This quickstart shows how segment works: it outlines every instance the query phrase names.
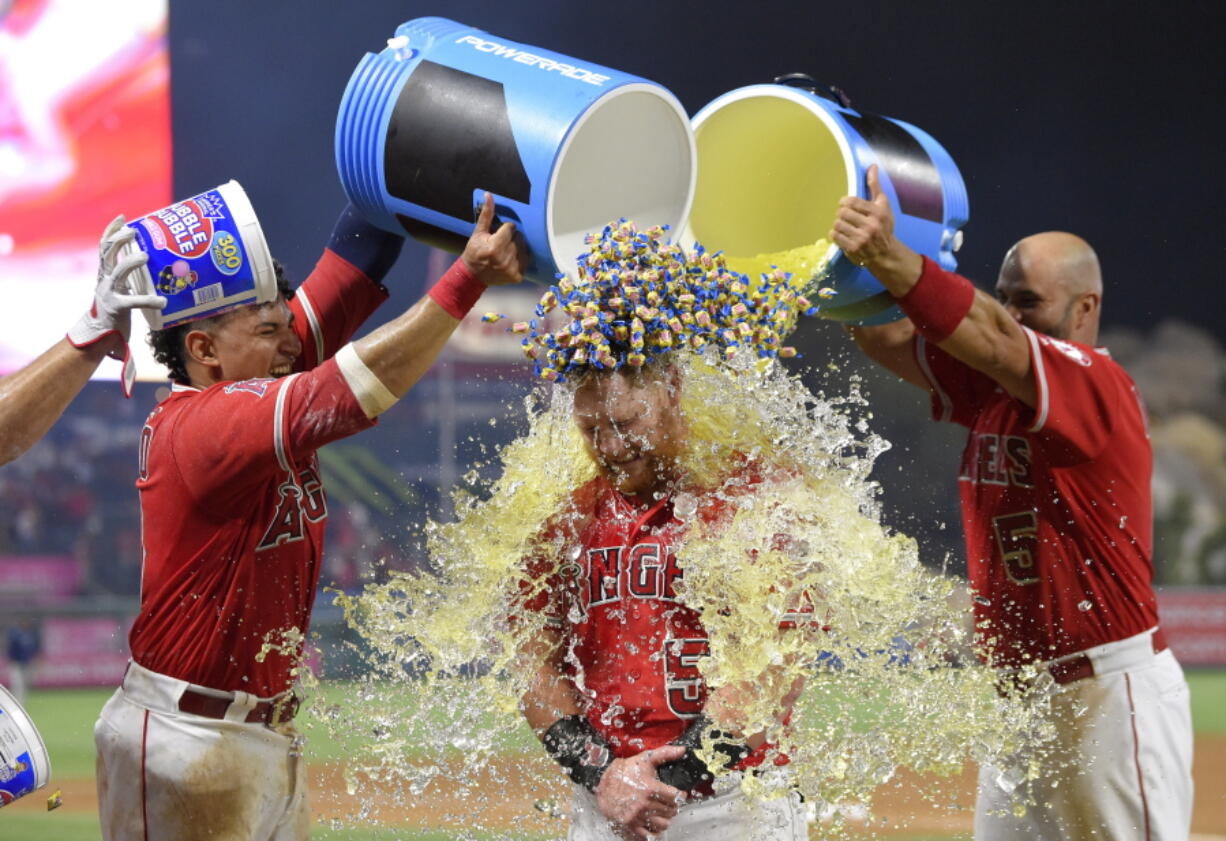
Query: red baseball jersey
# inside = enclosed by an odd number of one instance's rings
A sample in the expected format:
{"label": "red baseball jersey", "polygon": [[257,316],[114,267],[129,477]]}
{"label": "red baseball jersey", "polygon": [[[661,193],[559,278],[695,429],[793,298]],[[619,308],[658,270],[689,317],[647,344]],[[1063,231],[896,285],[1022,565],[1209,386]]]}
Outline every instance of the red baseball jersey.
{"label": "red baseball jersey", "polygon": [[[585,714],[595,729],[608,739],[616,756],[624,758],[674,741],[703,710],[709,693],[701,672],[701,660],[709,654],[708,636],[697,613],[677,600],[676,583],[684,577],[674,552],[684,538],[685,524],[674,516],[672,498],[664,498],[644,512],[601,477],[580,488],[571,499],[577,522],[563,529],[562,564],[540,592],[525,603],[526,609],[545,612],[548,623],[561,630],[572,656],[567,658],[577,685],[591,703]],[[711,522],[726,513],[728,504],[711,496],[699,499],[696,516]],[[767,749],[764,745],[736,766],[740,768],[761,764]],[[749,479],[746,487],[753,488],[759,480]]]}
{"label": "red baseball jersey", "polygon": [[1051,659],[1144,632],[1158,624],[1152,577],[1151,449],[1143,406],[1131,377],[1103,351],[1025,329],[1038,401],[1034,410],[1009,395],[994,381],[918,337],[915,354],[931,386],[934,418],[966,425],[970,432],[960,467],[959,482],[970,581],[975,594],[975,619],[988,622],[981,634],[1005,664]]}
{"label": "red baseball jersey", "polygon": [[143,566],[140,610],[129,635],[133,659],[146,668],[199,685],[269,697],[287,689],[301,650],[299,633],[305,635],[320,571],[327,508],[316,456],[318,447],[372,426],[331,357],[387,295],[383,289],[333,252],[328,250],[289,304],[304,349],[296,365],[303,370],[285,377],[218,384],[204,390],[176,384],[170,396],[153,410],[142,432],[138,482],[142,511]]}

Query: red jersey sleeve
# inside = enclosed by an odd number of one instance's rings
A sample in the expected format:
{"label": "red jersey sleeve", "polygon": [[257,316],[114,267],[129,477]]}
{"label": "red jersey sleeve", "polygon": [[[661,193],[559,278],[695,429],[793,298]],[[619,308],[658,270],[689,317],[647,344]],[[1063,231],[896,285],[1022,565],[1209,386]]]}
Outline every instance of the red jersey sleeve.
{"label": "red jersey sleeve", "polygon": [[304,347],[296,366],[298,370],[309,370],[329,358],[347,342],[373,312],[388,296],[388,291],[332,250],[326,249],[309,277],[296,291],[288,305],[295,316],[294,327]]}
{"label": "red jersey sleeve", "polygon": [[177,415],[171,437],[173,457],[196,503],[217,512],[250,503],[249,488],[267,482],[270,472],[293,471],[322,445],[372,426],[334,361],[329,360],[314,370],[278,379],[261,379],[215,385],[192,399],[191,405]]}
{"label": "red jersey sleeve", "polygon": [[969,366],[917,335],[914,341],[915,358],[929,385],[933,418],[938,421],[952,422],[968,427],[972,426],[984,403],[986,397],[999,387],[991,378]]}
{"label": "red jersey sleeve", "polygon": [[1045,448],[1055,464],[1074,464],[1097,457],[1114,437],[1118,423],[1135,420],[1138,414],[1143,427],[1143,411],[1134,385],[1127,373],[1104,352],[1078,343],[1061,340],[1024,328],[1029,343],[1037,401],[1030,430],[1048,444]]}

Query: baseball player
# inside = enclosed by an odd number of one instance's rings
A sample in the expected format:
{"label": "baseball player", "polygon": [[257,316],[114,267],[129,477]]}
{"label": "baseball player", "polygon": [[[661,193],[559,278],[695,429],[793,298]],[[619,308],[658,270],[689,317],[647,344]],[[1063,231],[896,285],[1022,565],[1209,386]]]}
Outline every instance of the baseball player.
{"label": "baseball player", "polygon": [[130,331],[131,311],[136,308],[163,308],[166,302],[164,298],[129,294],[127,281],[129,273],[143,265],[148,257],[139,252],[118,260],[120,249],[136,235],[119,216],[107,227],[100,242],[100,259],[97,285],[92,306],[68,332],[66,336],[25,367],[0,380],[0,466],[14,460],[42,438],[85,384],[105,356],[111,355],[123,361],[125,393],[130,393],[132,366],[127,344]]}
{"label": "baseball player", "polygon": [[[546,631],[534,652],[543,664],[522,704],[526,719],[576,784],[570,839],[576,841],[660,837],[717,841],[754,838],[793,841],[808,838],[804,811],[795,795],[763,801],[744,796],[736,774],[716,780],[695,749],[709,735],[726,768],[745,773],[762,764],[770,750],[761,733],[746,736],[714,727],[713,721],[735,721],[741,687],[707,688],[699,667],[707,652],[707,635],[698,613],[678,601],[674,585],[684,575],[675,555],[686,528],[674,508],[674,493],[683,474],[680,458],[689,434],[680,407],[682,380],[679,369],[663,361],[645,367],[590,372],[576,384],[573,415],[599,475],[573,494],[570,509],[558,520],[563,556],[578,558],[525,603],[526,609],[546,612]],[[712,522],[727,514],[736,494],[759,493],[763,480],[745,465],[723,486],[697,498],[695,516]],[[794,701],[799,687],[778,701],[781,721]]]}
{"label": "baseball player", "polygon": [[975,830],[976,839],[1187,839],[1192,799],[1189,696],[1184,676],[1161,631],[1152,584],[1151,451],[1143,408],[1131,378],[1096,344],[1102,292],[1097,259],[1087,243],[1068,233],[1044,233],[1021,240],[1006,254],[993,298],[917,254],[893,236],[893,215],[875,166],[868,171],[869,200],[850,196],[841,201],[831,237],[847,256],[870,270],[897,300],[907,319],[886,326],[853,328],[853,336],[866,354],[905,380],[930,392],[935,418],[969,427],[959,478],[970,581],[985,655],[1004,670],[1026,663],[1042,663],[1055,690],[1052,711],[1058,742],[1021,818],[1011,812],[1012,790],[1025,776],[1020,768],[981,768]]}
{"label": "baseball player", "polygon": [[104,708],[95,729],[98,758],[97,779],[103,835],[108,840],[214,838],[278,841],[308,837],[309,825],[300,742],[290,725],[298,703],[291,687],[318,582],[327,508],[315,450],[327,443],[367,428],[420,378],[487,285],[519,282],[526,257],[511,223],[491,232],[493,202],[488,193],[466,250],[425,297],[404,313],[356,342],[348,339],[388,293],[380,283],[399,253],[402,240],[365,224],[351,207],[342,215],[322,259],[297,293],[153,333],[150,342],[173,376],[172,392],[150,415],[141,437],[138,483],[142,508],[144,560],[140,610],[130,632],[132,659],[122,685]]}

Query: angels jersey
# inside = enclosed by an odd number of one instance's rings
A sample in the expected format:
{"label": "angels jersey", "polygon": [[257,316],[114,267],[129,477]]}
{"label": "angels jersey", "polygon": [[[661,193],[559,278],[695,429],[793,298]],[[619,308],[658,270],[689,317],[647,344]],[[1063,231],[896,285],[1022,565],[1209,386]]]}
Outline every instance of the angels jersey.
{"label": "angels jersey", "polygon": [[204,390],[176,384],[170,396],[153,410],[142,432],[138,482],[142,512],[143,567],[140,610],[129,634],[133,659],[147,669],[198,685],[268,697],[288,689],[306,631],[320,571],[327,507],[315,452],[320,446],[371,426],[332,357],[388,293],[330,249],[289,303],[303,351],[296,365],[302,371],[286,377],[217,384]]}
{"label": "angels jersey", "polygon": [[961,462],[959,482],[970,581],[975,594],[975,615],[998,663],[1011,664],[1052,659],[1144,632],[1159,623],[1152,579],[1151,449],[1143,408],[1131,377],[1103,351],[1025,329],[1038,402],[1034,410],[1009,395],[996,382],[917,337],[915,354],[931,387],[934,418],[966,425],[970,431]]}
{"label": "angels jersey", "polygon": [[[593,727],[609,741],[616,757],[624,758],[674,741],[702,711],[709,694],[701,673],[701,660],[709,654],[708,636],[697,613],[677,600],[676,583],[684,577],[675,552],[683,539],[685,524],[674,516],[672,498],[665,498],[643,511],[615,489],[601,476],[579,489],[571,500],[580,521],[566,536],[562,565],[540,593],[526,601],[526,609],[545,612],[548,623],[562,631],[575,684],[591,703],[584,712]],[[728,505],[710,497],[699,500],[697,515],[708,521],[720,516]],[[764,745],[736,766],[742,768],[760,765],[768,748]]]}

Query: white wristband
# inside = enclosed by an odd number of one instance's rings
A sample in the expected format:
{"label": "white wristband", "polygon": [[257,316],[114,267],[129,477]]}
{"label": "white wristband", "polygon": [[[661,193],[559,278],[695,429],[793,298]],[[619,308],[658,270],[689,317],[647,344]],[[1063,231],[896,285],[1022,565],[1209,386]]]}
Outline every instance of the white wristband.
{"label": "white wristband", "polygon": [[342,374],[365,414],[370,418],[375,418],[396,403],[398,399],[369,368],[358,355],[352,343],[348,343],[336,353],[335,358]]}

